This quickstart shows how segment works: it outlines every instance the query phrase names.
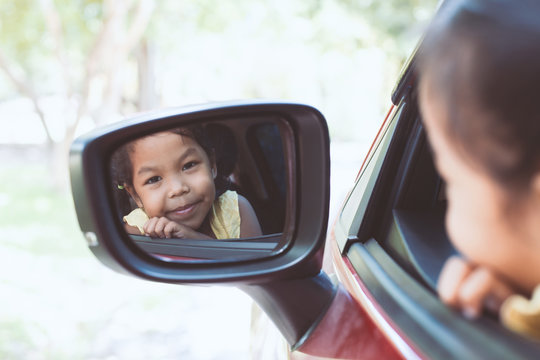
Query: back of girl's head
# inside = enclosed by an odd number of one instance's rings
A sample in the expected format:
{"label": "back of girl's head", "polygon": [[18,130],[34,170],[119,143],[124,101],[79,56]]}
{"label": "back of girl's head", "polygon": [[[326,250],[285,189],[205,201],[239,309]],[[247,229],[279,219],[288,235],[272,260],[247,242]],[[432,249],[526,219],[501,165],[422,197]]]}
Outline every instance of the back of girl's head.
{"label": "back of girl's head", "polygon": [[419,54],[418,69],[421,81],[443,107],[446,114],[443,126],[450,138],[467,157],[480,164],[500,183],[518,188],[530,181],[532,175],[540,169],[540,103],[537,99],[540,94],[540,0],[449,0],[444,3],[437,17],[429,29]]}

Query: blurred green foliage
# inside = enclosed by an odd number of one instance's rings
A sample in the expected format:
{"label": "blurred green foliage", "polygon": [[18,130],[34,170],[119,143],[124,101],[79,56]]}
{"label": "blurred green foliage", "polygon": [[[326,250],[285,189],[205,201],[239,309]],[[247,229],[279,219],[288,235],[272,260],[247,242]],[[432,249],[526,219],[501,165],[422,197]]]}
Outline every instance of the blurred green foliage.
{"label": "blurred green foliage", "polygon": [[[46,18],[43,7],[38,0],[19,0],[17,1],[0,1],[0,51],[10,66],[25,80],[32,83],[38,92],[52,93],[53,89],[55,72],[51,72],[51,68],[59,66],[55,53],[57,45],[46,25]],[[55,0],[53,4],[61,23],[61,44],[67,49],[70,59],[76,63],[82,63],[91,46],[103,20],[102,1],[96,0]],[[81,66],[75,66],[69,70],[74,78],[80,79]]]}
{"label": "blurred green foliage", "polygon": [[87,250],[79,243],[72,240],[82,238],[78,227],[71,196],[66,192],[51,191],[51,183],[50,174],[45,164],[26,164],[22,164],[5,167],[0,167],[0,178],[4,179],[0,185],[0,229],[2,229],[2,247],[16,249],[36,254],[65,258],[70,257],[88,256]]}
{"label": "blurred green foliage", "polygon": [[[218,33],[237,24],[249,22],[251,17],[255,23],[247,28],[258,32],[275,31],[287,34],[290,21],[293,17],[306,21],[308,26],[314,27],[305,41],[324,49],[330,49],[344,42],[344,37],[351,40],[348,44],[358,48],[375,46],[382,48],[398,63],[402,63],[416,41],[417,35],[433,13],[438,0],[336,0],[272,1],[268,0],[255,2],[242,0],[232,2],[208,0],[193,1],[158,1],[150,25],[145,34],[146,39],[178,47],[182,47],[182,35],[191,36],[194,28],[202,32]],[[55,44],[45,24],[44,9],[37,0],[20,0],[16,1],[0,1],[0,46],[11,65],[20,67],[30,79],[38,79],[43,92],[52,90],[45,88],[50,68],[54,63]],[[74,76],[79,77],[80,67],[95,41],[104,20],[104,3],[98,0],[51,0],[61,21],[62,43],[72,61]],[[340,31],[343,23],[357,22],[359,28],[364,27],[368,31],[349,31],[346,35]],[[336,12],[342,21],[324,21],[326,12]],[[247,32],[243,35],[248,37],[259,35]]]}
{"label": "blurred green foliage", "polygon": [[439,0],[387,0],[383,1],[369,0],[338,0],[353,13],[360,14],[374,31],[374,41],[382,45],[386,50],[391,52],[402,59],[409,55],[410,47],[418,38],[410,35],[422,30],[426,23],[432,16]]}

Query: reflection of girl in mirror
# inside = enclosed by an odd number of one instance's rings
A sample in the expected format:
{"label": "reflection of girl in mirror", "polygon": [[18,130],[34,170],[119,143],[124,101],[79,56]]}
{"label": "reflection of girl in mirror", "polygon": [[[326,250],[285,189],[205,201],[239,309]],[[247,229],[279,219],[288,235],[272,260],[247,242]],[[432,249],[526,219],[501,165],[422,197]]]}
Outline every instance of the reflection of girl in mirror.
{"label": "reflection of girl in mirror", "polygon": [[[193,126],[153,134],[128,143],[115,152],[112,162],[113,178],[120,188],[125,190],[138,207],[124,218],[128,232],[162,238],[219,239],[261,236],[261,230],[256,214],[247,199],[233,191],[227,189],[227,174],[221,174],[215,160],[215,154],[202,127]],[[149,219],[138,225],[130,219],[141,217]]]}

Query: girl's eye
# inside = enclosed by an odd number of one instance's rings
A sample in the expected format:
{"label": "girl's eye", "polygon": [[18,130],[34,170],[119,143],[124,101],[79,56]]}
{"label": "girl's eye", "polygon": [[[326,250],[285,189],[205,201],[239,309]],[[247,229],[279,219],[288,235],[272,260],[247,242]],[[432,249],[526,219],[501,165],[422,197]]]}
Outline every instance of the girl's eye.
{"label": "girl's eye", "polygon": [[145,185],[148,184],[153,184],[161,180],[161,177],[159,176],[154,176],[152,177],[147,180],[146,179]]}
{"label": "girl's eye", "polygon": [[190,161],[183,165],[182,170],[188,170],[192,168],[197,165],[197,162],[193,161]]}

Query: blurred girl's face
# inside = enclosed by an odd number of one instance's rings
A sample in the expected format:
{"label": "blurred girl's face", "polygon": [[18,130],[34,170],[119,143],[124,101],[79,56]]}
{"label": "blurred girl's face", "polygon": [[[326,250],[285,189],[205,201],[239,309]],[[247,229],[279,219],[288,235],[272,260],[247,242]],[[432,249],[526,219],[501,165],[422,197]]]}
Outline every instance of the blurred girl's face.
{"label": "blurred girl's face", "polygon": [[422,81],[420,87],[420,104],[425,128],[434,153],[435,164],[441,177],[445,180],[448,203],[446,218],[447,231],[452,242],[459,251],[473,263],[491,268],[519,288],[527,292],[540,282],[540,274],[532,270],[540,260],[540,255],[531,254],[531,235],[534,231],[538,210],[528,201],[526,196],[517,200],[510,191],[499,184],[471,160],[466,160],[464,153],[458,150],[456,145],[445,132],[446,108],[442,102],[429,87],[428,81]]}
{"label": "blurred girl's face", "polygon": [[133,188],[127,188],[139,207],[143,207],[148,217],[163,217],[196,230],[200,228],[213,203],[215,196],[215,188],[214,181],[216,170],[202,147],[193,138],[169,132],[161,132],[135,141],[130,157],[133,170]]}

